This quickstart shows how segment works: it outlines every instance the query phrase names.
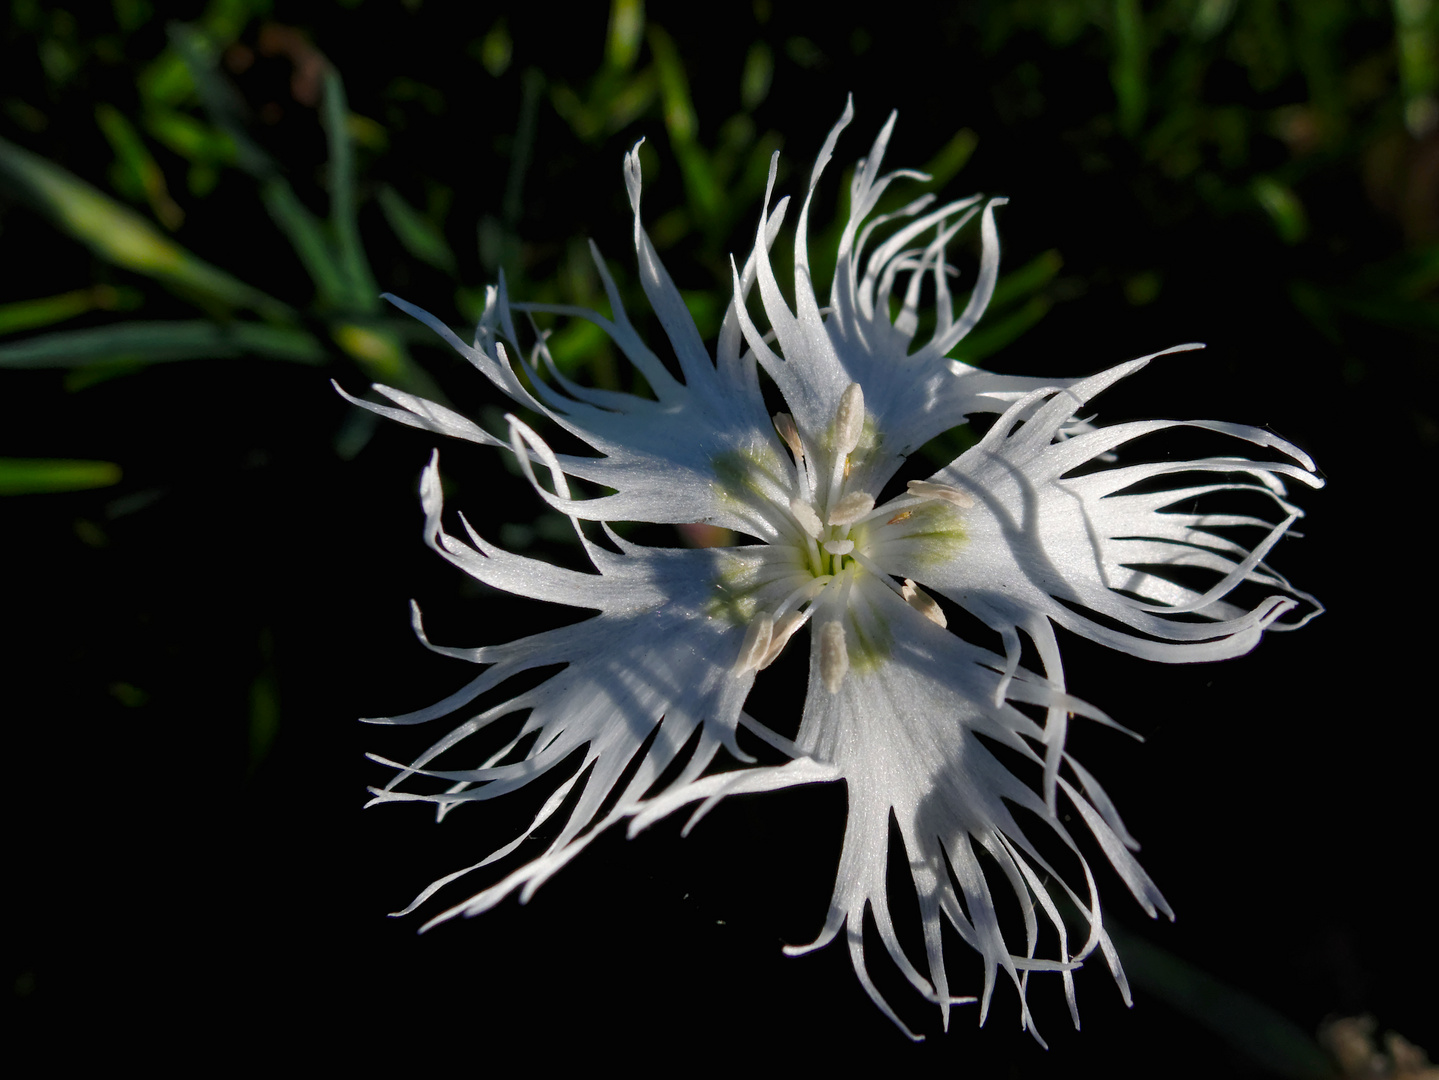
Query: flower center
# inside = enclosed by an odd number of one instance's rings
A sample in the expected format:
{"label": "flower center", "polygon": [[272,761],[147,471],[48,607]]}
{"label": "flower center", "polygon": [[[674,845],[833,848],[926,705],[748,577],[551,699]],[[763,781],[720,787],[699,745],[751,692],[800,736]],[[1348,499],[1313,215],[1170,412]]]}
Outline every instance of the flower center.
{"label": "flower center", "polygon": [[939,547],[938,556],[948,559],[963,538],[956,511],[974,504],[970,497],[956,488],[929,482],[910,482],[908,493],[876,510],[874,493],[849,484],[856,463],[863,462],[865,411],[861,386],[851,383],[841,396],[832,422],[820,436],[806,439],[788,413],[774,416],[775,429],[793,457],[791,462],[755,462],[723,478],[770,534],[772,547],[788,552],[761,581],[719,583],[727,605],[742,597],[744,604],[731,610],[746,622],[746,636],[732,671],[737,675],[769,666],[804,623],[815,617],[820,678],[830,692],[837,692],[854,662],[887,656],[890,632],[873,604],[855,603],[854,592],[872,579],[882,583],[926,617],[944,626],[944,615],[936,602],[907,577],[898,580],[885,569],[904,546],[903,564],[913,560],[917,547]]}

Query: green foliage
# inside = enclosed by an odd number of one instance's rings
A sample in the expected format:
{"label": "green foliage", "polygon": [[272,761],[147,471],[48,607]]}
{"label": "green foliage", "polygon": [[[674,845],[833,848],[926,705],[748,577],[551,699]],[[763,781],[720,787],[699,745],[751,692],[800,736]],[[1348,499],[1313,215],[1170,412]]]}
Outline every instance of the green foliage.
{"label": "green foliage", "polygon": [[113,486],[121,480],[121,471],[119,466],[111,462],[102,461],[0,458],[0,495],[10,495],[73,491]]}
{"label": "green foliage", "polygon": [[[1432,188],[1439,134],[1439,4],[1432,0],[1028,0],[935,6],[901,34],[890,11],[806,25],[777,4],[736,5],[697,36],[669,9],[617,0],[565,36],[519,5],[444,16],[440,4],[352,2],[305,16],[260,0],[212,0],[188,23],[173,24],[151,0],[117,0],[89,14],[31,0],[8,0],[7,76],[0,108],[0,226],[12,275],[0,300],[0,378],[12,411],[40,418],[1,433],[0,492],[21,513],[52,505],[63,533],[98,551],[115,525],[169,499],[182,481],[138,469],[124,417],[91,444],[84,429],[50,436],[46,417],[86,411],[98,394],[176,395],[175,410],[242,409],[276,373],[299,373],[324,396],[327,375],[355,391],[372,379],[438,400],[467,393],[474,376],[415,321],[391,313],[378,294],[395,290],[474,320],[502,271],[513,297],[607,309],[587,240],[601,244],[633,318],[647,319],[631,260],[619,157],[644,134],[646,221],[705,337],[716,335],[731,288],[730,254],[748,249],[774,152],[785,148],[778,187],[794,196],[848,88],[872,119],[897,104],[919,135],[891,164],[923,160],[931,180],[893,185],[878,209],[890,214],[917,196],[1090,180],[1117,193],[1095,216],[1093,251],[1045,235],[1013,242],[1021,201],[1000,212],[1006,267],[985,318],[953,355],[998,366],[1026,333],[1042,336],[1071,297],[1109,290],[1125,318],[1143,319],[1173,296],[1184,268],[1125,247],[1126,233],[1162,228],[1243,238],[1230,272],[1247,287],[1267,282],[1276,312],[1345,358],[1342,372],[1325,372],[1308,345],[1270,362],[1294,382],[1332,376],[1394,388],[1394,356],[1424,376],[1410,395],[1417,429],[1433,440],[1434,345],[1439,342],[1439,211]],[[1297,1076],[1317,1067],[1309,1040],[1237,992],[1126,941],[1133,978],[1208,1024],[1243,1056]],[[240,756],[258,770],[293,717],[282,698],[284,645],[268,610],[242,641]],[[358,453],[371,431],[369,414],[292,434],[287,457],[258,422],[237,459],[297,465],[307,483],[317,460]],[[604,388],[631,378],[601,330],[580,319],[537,320],[562,371]],[[814,266],[827,267],[839,242],[851,162],[873,128],[851,132],[819,195],[810,246]],[[355,38],[355,23],[394,25],[461,27],[453,40],[376,39],[337,67],[323,53]],[[166,465],[218,490],[243,471],[191,459],[215,448],[167,447]],[[122,670],[105,676],[106,693],[129,708],[147,708],[153,680]],[[1030,374],[1073,374],[1102,361],[1079,346],[1069,356],[1032,363]],[[516,545],[570,535],[560,516],[499,534]],[[924,450],[940,465],[975,441],[969,428],[946,433]],[[220,546],[214,563],[242,562],[250,553]],[[69,507],[86,497],[104,501],[79,520]]]}

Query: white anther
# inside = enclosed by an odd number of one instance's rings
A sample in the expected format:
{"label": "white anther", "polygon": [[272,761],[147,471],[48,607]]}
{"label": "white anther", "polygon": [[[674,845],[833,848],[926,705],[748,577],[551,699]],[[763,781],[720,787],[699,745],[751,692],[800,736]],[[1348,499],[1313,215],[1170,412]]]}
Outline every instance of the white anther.
{"label": "white anther", "polygon": [[834,540],[826,541],[822,546],[825,551],[832,555],[849,555],[854,549],[854,541],[845,539],[847,540]]}
{"label": "white anther", "polygon": [[852,524],[869,513],[874,508],[875,502],[873,497],[864,492],[856,491],[843,497],[831,510],[828,516],[828,524],[836,526],[846,526]]}
{"label": "white anther", "polygon": [[783,617],[775,624],[771,640],[765,655],[758,665],[758,670],[764,670],[777,658],[795,632],[807,621],[807,614],[795,611]]}
{"label": "white anther", "polygon": [[906,578],[900,590],[900,595],[909,605],[942,628],[947,627],[947,620],[942,610],[934,599],[917,586],[911,579]]}
{"label": "white anther", "polygon": [[750,622],[737,659],[732,670],[732,674],[739,675],[758,667],[766,654],[772,638],[773,622],[769,616],[761,614],[757,616]]}
{"label": "white anther", "polygon": [[818,539],[824,529],[817,513],[809,503],[796,497],[790,499],[789,508],[792,514],[803,530],[812,538]]}
{"label": "white anther", "polygon": [[772,419],[778,433],[794,455],[797,462],[802,461],[804,457],[803,445],[796,426],[792,416],[787,413],[781,412],[774,415]]}
{"label": "white anther", "polygon": [[863,430],[864,412],[863,390],[858,383],[851,383],[842,394],[836,413],[835,426],[835,449],[837,456],[847,455],[857,447]]}
{"label": "white anther", "polygon": [[907,488],[909,493],[921,498],[943,501],[962,509],[972,508],[976,503],[971,495],[953,486],[925,481],[908,481]]}
{"label": "white anther", "polygon": [[837,621],[829,621],[819,628],[819,666],[821,678],[827,690],[831,693],[837,692],[849,669],[849,660],[843,626]]}

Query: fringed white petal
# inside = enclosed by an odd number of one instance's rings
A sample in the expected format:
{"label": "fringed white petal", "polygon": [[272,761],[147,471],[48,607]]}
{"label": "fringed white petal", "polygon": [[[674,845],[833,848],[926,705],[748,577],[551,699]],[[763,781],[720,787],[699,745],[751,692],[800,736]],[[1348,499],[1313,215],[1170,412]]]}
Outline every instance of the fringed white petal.
{"label": "fringed white petal", "polygon": [[[982,253],[978,273],[963,313],[954,316],[944,250],[959,228],[977,212],[980,196],[959,200],[908,222],[866,256],[864,249],[875,224],[917,216],[933,199],[925,197],[892,215],[873,215],[881,193],[897,178],[929,179],[908,169],[881,176],[879,168],[896,117],[891,117],[856,170],[828,308],[822,313],[813,289],[806,245],[809,204],[841,132],[853,116],[849,103],[816,160],[796,230],[794,273],[795,312],[790,312],[767,254],[771,217],[762,211],[754,249],[765,316],[778,351],[766,344],[766,333],[739,307],[734,312],[752,351],[780,388],[801,430],[812,436],[822,432],[834,414],[840,395],[851,382],[863,384],[867,411],[884,440],[857,464],[859,484],[879,488],[910,452],[977,413],[1001,412],[1014,397],[1054,382],[982,372],[946,357],[982,316],[998,280],[999,244],[993,210],[1007,200],[994,198],[984,205],[980,225]],[[921,283],[932,276],[936,299],[934,336],[916,348],[913,341]],[[899,316],[891,320],[888,297],[900,274],[910,277]],[[934,239],[921,249],[908,246],[933,229]],[[772,160],[766,207],[774,190],[775,164]]]}
{"label": "fringed white petal", "polygon": [[[467,543],[444,530],[442,493],[435,459],[421,477],[426,541],[442,555],[480,581],[521,595],[599,611],[593,619],[511,642],[469,650],[437,648],[440,652],[490,666],[482,675],[431,709],[371,722],[415,725],[460,712],[519,672],[556,665],[565,666],[535,688],[477,711],[398,771],[389,784],[374,792],[374,802],[423,801],[445,810],[464,803],[487,800],[523,787],[571,760],[576,771],[563,782],[562,791],[576,790],[575,806],[546,849],[504,878],[438,917],[481,912],[517,888],[525,896],[609,825],[652,808],[656,800],[683,792],[701,776],[723,746],[740,762],[751,760],[735,741],[736,726],[754,674],[733,671],[744,637],[744,624],[715,614],[715,583],[756,573],[769,557],[765,549],[650,549],[628,544],[620,554],[590,545],[599,574],[583,574],[508,553],[472,535]],[[439,767],[442,754],[449,761],[498,720],[527,710],[528,714],[516,738],[470,765]],[[556,814],[562,800],[553,795],[530,829],[469,869],[480,869],[513,852]],[[697,740],[679,776],[648,800],[647,792],[693,740]],[[410,791],[405,785],[419,776],[449,783],[442,792]],[[555,468],[547,447],[530,433],[531,451]],[[530,748],[519,761],[502,760],[526,740]],[[636,762],[635,774],[618,790],[620,778]],[[617,802],[601,817],[602,803],[617,793]],[[416,630],[425,641],[416,610]]]}
{"label": "fringed white petal", "polygon": [[[1022,671],[1009,681],[1009,701],[994,702],[1003,659],[966,643],[911,609],[890,590],[870,579],[857,582],[850,606],[856,620],[887,624],[889,654],[880,662],[856,666],[834,693],[814,693],[821,667],[818,644],[812,650],[811,687],[797,745],[838,770],[849,788],[849,819],[830,911],[816,940],[795,953],[824,945],[843,929],[861,981],[880,1009],[914,1038],[875,988],[865,968],[863,916],[870,909],[890,957],[920,993],[939,1004],[946,1023],[951,1002],[948,986],[940,933],[941,916],[985,958],[980,1021],[986,1016],[998,972],[1004,972],[1019,994],[1022,1024],[1033,1027],[1024,1000],[1030,971],[1060,971],[1072,1006],[1072,970],[1087,952],[1105,942],[1093,877],[1074,838],[1039,793],[1015,776],[978,736],[1013,749],[1040,768],[1045,731],[1010,702],[1056,707],[1080,715],[1103,715]],[[1114,809],[1087,772],[1075,771],[1088,797],[1061,776],[1058,783],[1131,890],[1150,913],[1169,910],[1109,822]],[[917,971],[904,956],[894,932],[886,889],[891,813],[898,825],[921,905],[927,972]],[[1076,858],[1085,881],[1078,889],[1054,882],[1060,877],[1014,819],[1009,806],[1021,806],[1041,819]],[[1049,891],[1057,887],[1090,920],[1091,936],[1083,949],[1071,952],[1061,914]],[[1007,941],[998,912],[1007,905],[1019,911],[1025,926],[1023,943]],[[1059,951],[1050,960],[1036,956],[1041,929],[1034,916],[1036,904]],[[983,868],[980,851],[1000,866],[999,877]],[[846,632],[865,635],[853,622]]]}
{"label": "fringed white petal", "polygon": [[[638,336],[598,250],[591,248],[611,315],[566,305],[510,304],[504,277],[491,289],[471,346],[426,311],[389,298],[436,331],[510,399],[580,438],[597,456],[558,455],[515,414],[502,438],[445,407],[387,387],[374,387],[389,403],[351,402],[416,428],[512,452],[540,500],[569,517],[595,573],[563,569],[495,547],[470,527],[448,532],[436,456],[420,482],[426,544],[477,580],[512,594],[596,612],[585,621],[504,643],[465,649],[429,643],[415,608],[414,630],[428,649],[484,667],[467,685],[429,708],[370,722],[411,726],[456,716],[455,726],[408,764],[374,758],[396,772],[373,802],[429,802],[439,815],[540,782],[549,793],[529,826],[476,863],[434,882],[406,912],[466,875],[492,867],[499,878],[425,923],[482,912],[516,891],[521,902],[608,826],[627,820],[631,835],[684,806],[693,808],[685,833],[726,797],[843,779],[850,815],[830,906],[812,950],[843,934],[859,981],[878,1007],[915,1039],[870,976],[863,937],[867,911],[893,964],[947,1023],[952,1005],[977,1001],[982,1024],[1000,981],[1016,987],[1021,1025],[1034,1030],[1026,999],[1031,975],[1056,973],[1078,1027],[1073,971],[1097,950],[1128,1003],[1129,987],[1101,917],[1096,878],[1083,852],[1097,848],[1150,916],[1171,911],[1134,856],[1137,846],[1103,787],[1065,749],[1074,717],[1120,726],[1066,691],[1056,625],[1140,657],[1168,661],[1219,659],[1249,650],[1267,629],[1300,626],[1321,609],[1265,562],[1302,512],[1288,501],[1288,484],[1321,485],[1303,451],[1263,430],[1213,421],[1143,421],[1101,427],[1081,411],[1092,397],[1153,359],[1146,357],[1078,381],[995,376],[946,357],[981,319],[999,278],[998,200],[973,196],[939,206],[926,194],[895,213],[877,213],[882,194],[898,179],[928,179],[910,170],[880,173],[893,115],[855,169],[828,308],[815,295],[807,232],[813,197],[853,111],[848,103],[813,164],[795,225],[792,310],[769,255],[790,205],[774,196],[776,160],[747,259],[732,264],[733,293],[713,360],[642,224],[638,146],[624,158],[640,282],[671,349],[664,360]],[[646,378],[654,398],[583,387],[560,372],[535,317],[580,318],[599,328]],[[799,733],[791,743],[742,712],[754,679],[809,625],[810,685]],[[712,522],[760,538],[762,546],[686,551],[640,547],[602,526],[608,545],[588,536],[580,521]],[[976,413],[1003,413],[991,431],[951,465],[883,505],[874,502],[907,453]],[[1178,428],[1257,448],[1264,461],[1234,456],[1118,462],[1136,439]],[[906,861],[917,892],[924,960],[916,964],[901,946],[885,882],[891,854]],[[952,995],[943,948],[945,922],[984,960],[978,996]],[[956,313],[946,247],[976,220],[981,254],[962,309]],[[945,609],[919,585],[963,606],[998,633],[1000,656],[947,631]],[[737,744],[741,725],[789,761],[761,768]],[[505,696],[508,679],[541,668],[558,668],[529,690]],[[771,419],[759,383],[761,366],[781,392],[785,409]],[[1071,942],[1061,910],[1072,905],[1088,925],[1084,942]],[[604,485],[614,493],[590,498],[571,479]],[[1019,823],[1027,815],[1049,834],[1032,842]],[[1021,666],[1027,639],[1042,671]],[[762,317],[752,318],[746,302],[757,286]],[[720,772],[723,748],[741,767]],[[891,852],[891,820],[903,847]]]}
{"label": "fringed white petal", "polygon": [[[1098,428],[1059,440],[1060,428],[1091,396],[1148,363],[1148,357],[1116,367],[1066,389],[1037,393],[1015,404],[979,444],[930,479],[968,492],[977,505],[962,513],[964,545],[953,559],[905,569],[909,554],[895,544],[896,568],[944,594],[1004,634],[1017,628],[1033,635],[1036,615],[1135,656],[1172,663],[1224,659],[1250,650],[1265,630],[1293,628],[1321,610],[1313,598],[1293,588],[1262,561],[1301,513],[1283,498],[1285,479],[1321,487],[1306,454],[1262,429],[1203,421],[1146,421]],[[1157,461],[1069,475],[1142,436],[1184,426],[1252,443],[1290,460],[1255,461],[1233,457]],[[1191,509],[1198,498],[1240,491],[1279,508],[1278,522],[1241,514],[1207,514]],[[1259,526],[1264,531],[1246,545],[1218,530]],[[1240,587],[1255,587],[1260,595],[1246,606],[1235,602]],[[1169,490],[1131,491],[1140,483],[1152,488],[1172,477],[1182,481]],[[1223,473],[1224,483],[1194,485],[1194,476]],[[1187,575],[1202,570],[1203,582]]]}

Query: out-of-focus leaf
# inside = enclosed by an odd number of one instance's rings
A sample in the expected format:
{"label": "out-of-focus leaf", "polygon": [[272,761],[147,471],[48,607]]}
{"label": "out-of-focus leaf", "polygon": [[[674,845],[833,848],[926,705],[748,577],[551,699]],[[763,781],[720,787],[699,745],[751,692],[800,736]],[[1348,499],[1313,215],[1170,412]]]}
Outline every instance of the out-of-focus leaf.
{"label": "out-of-focus leaf", "polygon": [[672,142],[688,144],[695,140],[698,124],[684,67],[673,41],[665,31],[657,26],[651,26],[648,37],[658,70],[666,127]]}
{"label": "out-of-focus leaf", "polygon": [[331,328],[332,337],[345,352],[357,361],[370,378],[403,388],[438,401],[444,398],[425,374],[414,365],[398,335],[374,326],[351,323],[340,323]]}
{"label": "out-of-focus leaf", "polygon": [[0,305],[0,335],[35,329],[64,321],[93,310],[121,310],[137,306],[141,295],[134,289],[122,289],[107,285],[95,285],[88,289],[76,290],[54,296],[19,301]]}
{"label": "out-of-focus leaf", "polygon": [[332,66],[326,72],[322,115],[327,136],[329,159],[328,164],[331,226],[338,244],[339,262],[347,287],[346,306],[349,310],[363,312],[376,310],[380,304],[379,293],[365,256],[358,225],[353,147],[347,128],[348,107],[342,81]]}
{"label": "out-of-focus leaf", "polygon": [[997,283],[989,305],[991,311],[1002,309],[1037,291],[1050,282],[1063,266],[1063,259],[1057,250],[1052,249],[1044,252],[1023,266],[1001,276]]}
{"label": "out-of-focus leaf", "polygon": [[58,166],[0,138],[0,179],[66,234],[85,244],[102,259],[153,278],[177,289],[226,306],[250,308],[270,317],[293,317],[291,308],[189,253],[133,211]]}
{"label": "out-of-focus leaf", "polygon": [[1111,928],[1110,934],[1122,955],[1131,982],[1209,1030],[1271,1074],[1289,1080],[1323,1080],[1334,1075],[1323,1052],[1307,1032],[1268,1005],[1189,965],[1183,960],[1147,942]]}
{"label": "out-of-focus leaf", "polygon": [[260,197],[271,217],[289,242],[316,286],[317,298],[322,307],[342,307],[349,291],[340,264],[327,239],[322,225],[300,200],[288,183],[277,175],[260,182]]}
{"label": "out-of-focus leaf", "polygon": [[768,95],[774,74],[774,63],[772,51],[766,42],[760,41],[752,44],[748,50],[741,78],[741,100],[744,108],[748,111],[758,106]]}
{"label": "out-of-focus leaf", "polygon": [[1254,178],[1251,184],[1251,191],[1256,201],[1271,219],[1280,238],[1287,244],[1295,244],[1307,234],[1307,218],[1303,206],[1292,188],[1273,177],[1261,175]]}
{"label": "out-of-focus leaf", "polygon": [[1116,97],[1120,130],[1133,137],[1140,130],[1147,108],[1147,60],[1143,17],[1137,0],[1114,0],[1114,56],[1111,68],[1111,79]]}
{"label": "out-of-focus leaf", "polygon": [[1412,135],[1423,139],[1439,122],[1439,102],[1435,99],[1439,86],[1439,14],[1439,8],[1429,0],[1392,0],[1399,51],[1401,81],[1405,103],[1405,121]]}
{"label": "out-of-focus leaf", "polygon": [[97,122],[116,155],[115,177],[119,190],[128,197],[145,199],[156,217],[165,228],[173,231],[183,222],[184,212],[169,194],[163,172],[129,120],[112,105],[102,102],[96,109]]}
{"label": "out-of-focus leaf", "polygon": [[321,222],[306,208],[268,154],[253,142],[238,119],[238,108],[231,89],[215,70],[215,49],[205,35],[189,25],[173,24],[168,28],[173,46],[185,62],[208,115],[228,135],[236,150],[236,164],[259,180],[261,200],[316,285],[320,305],[343,309],[349,307],[356,293],[349,280],[341,257],[335,252]]}
{"label": "out-of-focus leaf", "polygon": [[172,50],[167,50],[148,65],[138,78],[137,83],[142,99],[153,106],[176,106],[186,99],[194,90],[194,81],[182,56]]}
{"label": "out-of-focus leaf", "polygon": [[659,26],[650,26],[648,37],[658,74],[666,128],[674,151],[679,161],[688,198],[695,218],[704,223],[718,221],[724,196],[716,182],[709,160],[697,141],[698,122],[683,64],[671,38]]}
{"label": "out-of-focus leaf", "polygon": [[76,331],[58,332],[0,347],[0,368],[59,368],[121,363],[139,364],[248,355],[304,363],[323,363],[326,357],[325,348],[305,330],[242,322],[221,324],[205,321],[183,322],[132,322]]}
{"label": "out-of-focus leaf", "polygon": [[631,69],[638,55],[640,44],[644,36],[645,18],[643,0],[612,0],[605,54],[606,65],[615,71],[627,71]]}
{"label": "out-of-focus leaf", "polygon": [[34,494],[84,490],[112,486],[121,479],[122,472],[117,464],[105,461],[66,459],[30,459],[0,458],[0,495]]}
{"label": "out-of-focus leaf", "polygon": [[262,667],[251,683],[249,699],[248,746],[248,770],[252,775],[269,754],[279,730],[281,715],[278,682],[274,661],[273,634],[266,628],[261,631],[259,646]]}
{"label": "out-of-focus leaf", "polygon": [[1199,0],[1192,17],[1191,32],[1201,41],[1207,41],[1224,29],[1234,14],[1237,0]]}
{"label": "out-of-focus leaf", "polygon": [[940,188],[954,178],[968,161],[977,146],[978,137],[972,129],[964,128],[957,132],[926,165],[923,171],[930,175],[935,186]]}
{"label": "out-of-focus leaf", "polygon": [[238,97],[217,72],[218,49],[207,35],[195,27],[180,23],[172,23],[167,27],[171,46],[182,61],[192,84],[211,120],[229,135],[235,146],[238,166],[258,178],[278,172],[270,158],[249,136],[240,120],[242,106]]}
{"label": "out-of-focus leaf", "polygon": [[457,268],[454,255],[441,233],[430,220],[413,208],[388,184],[378,190],[378,201],[387,221],[407,251],[413,256],[436,268],[453,274]]}
{"label": "out-of-focus leaf", "polygon": [[1003,349],[1036,324],[1052,308],[1052,301],[1046,296],[1034,296],[1018,308],[997,318],[986,317],[950,354],[966,363],[976,363]]}
{"label": "out-of-focus leaf", "polygon": [[477,48],[472,46],[470,51],[472,56],[477,56],[485,70],[494,78],[499,78],[509,68],[513,54],[513,42],[505,19],[501,16],[479,42]]}
{"label": "out-of-focus leaf", "polygon": [[236,145],[231,135],[188,114],[167,109],[150,111],[144,118],[143,123],[149,134],[170,150],[195,164],[218,166],[234,164],[237,157]]}

